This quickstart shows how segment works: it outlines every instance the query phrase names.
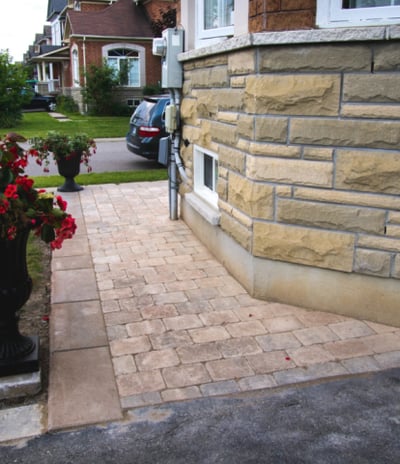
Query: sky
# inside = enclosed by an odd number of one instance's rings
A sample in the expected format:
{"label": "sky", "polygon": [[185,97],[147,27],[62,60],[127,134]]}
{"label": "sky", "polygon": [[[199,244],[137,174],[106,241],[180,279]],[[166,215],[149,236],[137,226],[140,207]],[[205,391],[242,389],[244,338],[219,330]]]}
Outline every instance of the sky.
{"label": "sky", "polygon": [[0,34],[0,50],[8,49],[13,62],[22,61],[23,55],[33,43],[35,38],[35,33],[42,33],[46,21],[48,0],[0,0],[0,17],[1,21]]}

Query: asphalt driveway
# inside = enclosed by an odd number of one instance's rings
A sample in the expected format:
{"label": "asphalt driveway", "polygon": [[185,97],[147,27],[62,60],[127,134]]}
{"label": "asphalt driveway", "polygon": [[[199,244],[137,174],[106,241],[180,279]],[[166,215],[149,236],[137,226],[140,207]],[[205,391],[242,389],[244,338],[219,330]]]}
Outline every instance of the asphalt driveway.
{"label": "asphalt driveway", "polygon": [[0,460],[5,463],[82,464],[96,463],[141,464],[212,464],[216,463],[245,464],[273,463],[354,464],[362,463],[391,464],[400,462],[400,368],[372,374],[277,390],[264,390],[257,393],[215,398],[207,398],[133,410],[128,412],[123,422],[42,436],[26,443],[0,448]]}

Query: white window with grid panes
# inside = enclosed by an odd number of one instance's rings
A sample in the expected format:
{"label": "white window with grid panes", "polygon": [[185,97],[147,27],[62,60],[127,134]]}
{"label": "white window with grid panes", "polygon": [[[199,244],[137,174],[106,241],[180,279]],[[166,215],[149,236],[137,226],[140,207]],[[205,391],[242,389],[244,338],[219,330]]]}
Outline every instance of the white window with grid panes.
{"label": "white window with grid panes", "polygon": [[400,0],[317,0],[317,26],[322,27],[340,27],[363,26],[370,26],[396,24],[400,24]]}
{"label": "white window with grid panes", "polygon": [[196,2],[197,8],[196,20],[197,40],[201,42],[211,41],[219,38],[233,36],[234,32],[234,0],[204,0]]}
{"label": "white window with grid panes", "polygon": [[108,65],[114,70],[121,86],[134,87],[140,87],[145,85],[145,48],[136,44],[116,43],[114,44],[109,44],[103,47],[102,50],[103,57]]}
{"label": "white window with grid panes", "polygon": [[195,145],[194,148],[194,192],[205,201],[212,206],[218,209],[218,195],[217,191],[218,171],[218,155],[215,153]]}

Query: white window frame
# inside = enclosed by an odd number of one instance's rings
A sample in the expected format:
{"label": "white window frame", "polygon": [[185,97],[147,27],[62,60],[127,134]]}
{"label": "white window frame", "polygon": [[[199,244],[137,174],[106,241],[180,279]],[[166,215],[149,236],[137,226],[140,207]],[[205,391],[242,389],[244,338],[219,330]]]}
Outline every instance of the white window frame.
{"label": "white window frame", "polygon": [[79,53],[77,45],[72,46],[71,54],[72,74],[73,87],[78,87],[80,86],[80,82],[79,61]]}
{"label": "white window frame", "polygon": [[333,27],[373,26],[379,25],[400,24],[400,6],[389,6],[365,8],[360,8],[346,9],[342,8],[342,0],[317,0],[317,15],[316,20],[317,26],[322,28]]}
{"label": "white window frame", "polygon": [[[193,155],[194,171],[194,191],[196,195],[197,195],[210,205],[216,209],[218,209],[218,204],[217,181],[214,182],[213,189],[211,189],[205,184],[204,177],[205,173],[204,166],[204,158],[206,154],[213,159],[214,163],[214,169],[218,169],[218,155],[210,150],[203,148],[197,145],[194,145]],[[213,178],[217,177],[214,173]]]}
{"label": "white window frame", "polygon": [[205,15],[204,12],[205,0],[201,0],[196,2],[197,8],[197,13],[196,17],[197,19],[197,23],[198,39],[210,39],[218,37],[222,37],[231,36],[234,34],[234,9],[232,12],[233,17],[232,20],[232,25],[223,27],[218,27],[210,29],[205,29],[204,24],[204,19]]}
{"label": "white window frame", "polygon": [[[181,23],[185,31],[185,51],[196,49],[206,46],[213,45],[233,36],[237,36],[248,33],[249,0],[234,0],[234,10],[233,19],[234,25],[228,30],[223,30],[220,28],[212,29],[206,33],[201,25],[203,20],[204,12],[204,0],[181,0]],[[199,13],[199,4],[202,9]],[[223,35],[217,35],[217,33],[223,33]]]}
{"label": "white window frame", "polygon": [[112,43],[114,44],[109,44],[102,47],[102,56],[105,61],[108,62],[108,52],[115,49],[126,49],[138,52],[139,70],[139,80],[138,85],[131,85],[127,86],[125,85],[121,87],[139,88],[146,85],[146,76],[145,71],[146,67],[145,56],[145,48],[139,45],[126,43]]}

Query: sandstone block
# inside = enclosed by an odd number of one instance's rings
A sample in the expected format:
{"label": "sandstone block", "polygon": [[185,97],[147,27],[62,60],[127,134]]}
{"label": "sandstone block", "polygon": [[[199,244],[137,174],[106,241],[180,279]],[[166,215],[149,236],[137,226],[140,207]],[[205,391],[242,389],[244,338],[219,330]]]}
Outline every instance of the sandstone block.
{"label": "sandstone block", "polygon": [[379,195],[354,192],[348,192],[333,190],[296,187],[294,189],[294,197],[300,199],[311,200],[353,205],[400,210],[400,198],[397,196]]}
{"label": "sandstone block", "polygon": [[400,152],[370,151],[366,152],[353,150],[340,150],[337,152],[336,173],[336,187],[340,189],[346,189],[399,195],[400,191],[400,185],[399,181],[400,171]]}
{"label": "sandstone block", "polygon": [[221,215],[220,227],[229,235],[235,239],[242,247],[249,251],[250,251],[251,241],[251,232],[248,227],[246,227],[238,222],[238,221],[232,218],[232,216],[222,212]]}
{"label": "sandstone block", "polygon": [[361,102],[379,102],[396,103],[400,102],[400,75],[392,73],[376,73],[372,74],[345,74],[343,88],[344,95],[343,96],[344,101]]}
{"label": "sandstone block", "polygon": [[377,44],[374,48],[374,67],[375,71],[390,71],[399,70],[400,58],[400,50],[397,42],[393,42],[383,45]]}
{"label": "sandstone block", "polygon": [[181,105],[180,109],[180,113],[181,117],[185,124],[195,124],[197,117],[195,103],[197,102],[193,99],[189,98],[184,98]]}
{"label": "sandstone block", "polygon": [[220,177],[218,178],[217,189],[218,197],[223,200],[226,201],[227,201],[228,189],[228,181]]}
{"label": "sandstone block", "polygon": [[230,82],[231,88],[243,88],[245,87],[246,79],[244,76],[232,76]]}
{"label": "sandstone block", "polygon": [[400,254],[397,254],[395,258],[394,267],[392,276],[397,279],[400,279]]}
{"label": "sandstone block", "polygon": [[213,92],[214,97],[219,109],[220,110],[229,111],[233,111],[237,112],[242,111],[243,107],[243,89],[218,89]]}
{"label": "sandstone block", "polygon": [[299,76],[293,75],[264,75],[262,76],[249,76],[246,81],[245,96],[245,100],[246,110],[251,113],[266,114],[315,115],[325,115],[333,116],[338,114],[340,91],[340,80],[339,76],[321,75],[303,75]]}
{"label": "sandstone block", "polygon": [[292,188],[289,186],[277,185],[275,188],[276,195],[279,197],[283,197],[290,198],[292,197]]}
{"label": "sandstone block", "polygon": [[219,122],[231,124],[236,124],[238,121],[238,114],[237,112],[223,111],[218,111],[217,115],[217,119]]}
{"label": "sandstone block", "polygon": [[387,236],[399,238],[400,240],[400,225],[390,225],[390,223],[387,227],[386,234]]}
{"label": "sandstone block", "polygon": [[218,111],[218,103],[216,99],[216,92],[211,89],[205,90],[197,90],[193,93],[194,97],[197,101],[196,104],[196,108],[197,114],[199,118],[214,118]]}
{"label": "sandstone block", "polygon": [[354,270],[355,272],[372,275],[383,277],[389,277],[390,273],[391,259],[391,254],[375,250],[358,249],[356,252]]}
{"label": "sandstone block", "polygon": [[191,84],[193,88],[225,87],[229,84],[229,80],[226,66],[216,66],[214,67],[194,70],[191,74]]}
{"label": "sandstone block", "polygon": [[374,209],[335,205],[332,204],[281,199],[278,201],[277,214],[277,218],[278,222],[314,227],[318,227],[324,229],[332,229],[336,230],[368,233],[383,234],[386,216],[386,212]]}
{"label": "sandstone block", "polygon": [[400,144],[400,122],[381,122],[361,120],[345,120],[311,119],[292,118],[289,136],[290,143],[352,147],[363,147],[367,148],[392,149],[397,150]]}
{"label": "sandstone block", "polygon": [[224,54],[218,54],[216,55],[211,55],[197,61],[195,63],[196,68],[216,67],[217,66],[227,65],[228,61],[228,55]]}
{"label": "sandstone block", "polygon": [[240,173],[244,173],[246,157],[246,153],[242,151],[229,147],[225,146],[220,148],[219,154],[219,158],[218,160],[220,165],[227,168],[231,169]]}
{"label": "sandstone block", "polygon": [[272,219],[273,215],[273,187],[266,184],[255,183],[244,177],[235,174],[231,172],[229,177],[228,192],[228,199],[229,203],[243,211],[252,217],[256,217],[266,219]]}
{"label": "sandstone block", "polygon": [[389,212],[388,221],[391,224],[396,224],[400,225],[400,212],[395,211],[397,212],[391,211],[393,212]]}
{"label": "sandstone block", "polygon": [[301,158],[301,147],[275,144],[274,143],[270,143],[250,142],[248,145],[247,151],[249,154],[275,157],[290,158]]}
{"label": "sandstone block", "polygon": [[348,103],[342,105],[341,110],[341,115],[345,117],[360,118],[375,118],[396,119],[400,118],[400,105],[383,104],[379,105],[380,104],[367,105],[369,104],[358,104]]}
{"label": "sandstone block", "polygon": [[228,61],[228,70],[229,74],[240,74],[244,75],[251,74],[255,72],[256,62],[256,49],[250,49],[252,50],[247,50],[229,54]]}
{"label": "sandstone block", "polygon": [[310,161],[279,159],[250,156],[247,159],[246,174],[250,179],[289,184],[305,185],[323,187],[332,187],[333,168],[331,163],[327,163]]}
{"label": "sandstone block", "polygon": [[279,117],[272,118],[260,117],[255,118],[255,140],[259,141],[283,143],[287,141],[288,131],[288,119]]}
{"label": "sandstone block", "polygon": [[237,125],[238,129],[238,133],[239,137],[245,137],[243,138],[253,139],[254,137],[254,116],[250,115],[241,114],[239,116]]}
{"label": "sandstone block", "polygon": [[260,72],[283,71],[325,71],[325,72],[349,70],[356,71],[370,71],[371,53],[368,46],[363,46],[349,47],[346,45],[326,45],[320,46],[317,45],[313,46],[303,46],[281,47],[281,46],[265,48],[260,51]]}
{"label": "sandstone block", "polygon": [[331,161],[333,156],[333,150],[330,148],[324,148],[316,147],[318,148],[310,147],[304,147],[304,159],[313,160],[327,161]]}
{"label": "sandstone block", "polygon": [[400,252],[400,240],[392,238],[380,237],[376,236],[360,235],[358,239],[357,246],[363,248],[375,249],[380,250],[395,252]]}
{"label": "sandstone block", "polygon": [[290,227],[279,224],[256,222],[254,223],[253,246],[253,255],[275,260],[295,263],[347,272],[351,272],[353,263],[354,238],[351,234],[324,231],[307,228],[290,226]]}
{"label": "sandstone block", "polygon": [[228,145],[234,146],[236,142],[237,138],[237,129],[236,125],[228,124],[212,121],[210,129],[211,131],[211,138],[213,141],[222,143]]}

